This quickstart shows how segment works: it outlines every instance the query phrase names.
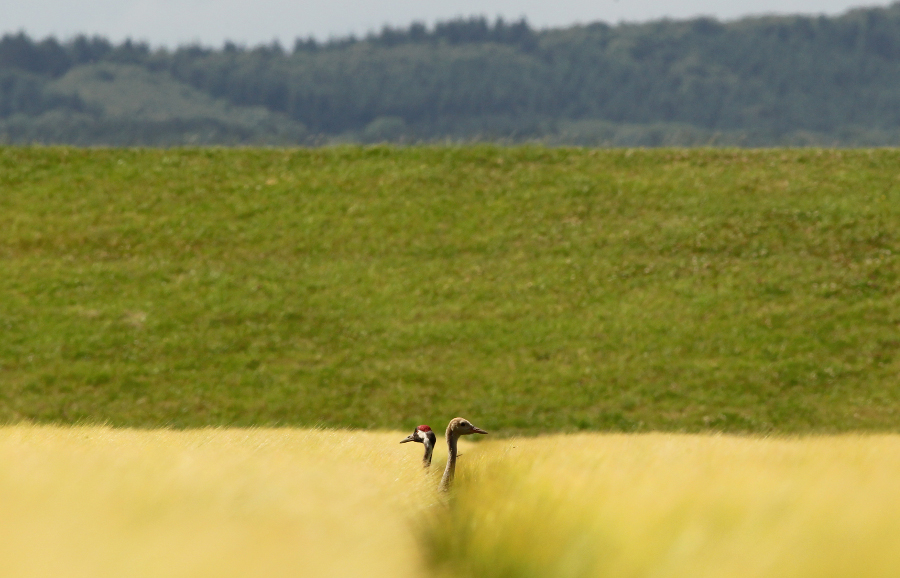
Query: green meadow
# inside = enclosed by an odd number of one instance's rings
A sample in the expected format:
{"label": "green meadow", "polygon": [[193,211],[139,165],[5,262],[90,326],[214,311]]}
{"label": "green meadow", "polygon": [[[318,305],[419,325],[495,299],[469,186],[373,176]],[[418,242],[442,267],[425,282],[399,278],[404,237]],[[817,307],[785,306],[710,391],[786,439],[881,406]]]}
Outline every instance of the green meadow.
{"label": "green meadow", "polygon": [[356,147],[313,149],[132,149],[0,148],[0,422],[104,423],[115,426],[314,426],[398,429],[426,422],[438,428],[458,414],[499,435],[576,430],[782,432],[895,431],[900,429],[900,308],[898,302],[900,234],[900,152],[893,150],[602,150],[475,146],[471,147]]}

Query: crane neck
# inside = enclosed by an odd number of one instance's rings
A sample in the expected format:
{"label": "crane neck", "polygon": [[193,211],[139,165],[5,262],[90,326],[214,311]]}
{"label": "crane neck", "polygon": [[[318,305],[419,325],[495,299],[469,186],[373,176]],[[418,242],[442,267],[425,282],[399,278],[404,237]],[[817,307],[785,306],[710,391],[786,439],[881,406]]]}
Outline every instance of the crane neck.
{"label": "crane neck", "polygon": [[442,491],[448,491],[454,477],[457,455],[457,446],[458,436],[456,435],[448,429],[446,435],[446,439],[448,446],[448,460],[439,488]]}
{"label": "crane neck", "polygon": [[426,468],[430,467],[431,464],[433,451],[436,444],[436,437],[433,432],[428,432],[423,440],[423,444],[425,449],[425,453],[423,459],[423,466]]}

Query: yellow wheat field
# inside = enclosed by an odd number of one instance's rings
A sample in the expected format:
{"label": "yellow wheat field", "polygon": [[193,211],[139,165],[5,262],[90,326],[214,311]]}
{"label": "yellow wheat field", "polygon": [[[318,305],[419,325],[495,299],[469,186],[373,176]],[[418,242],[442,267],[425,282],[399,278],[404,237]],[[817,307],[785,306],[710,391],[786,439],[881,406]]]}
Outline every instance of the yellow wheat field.
{"label": "yellow wheat field", "polygon": [[155,576],[393,576],[450,575],[588,577],[763,577],[900,576],[900,436],[848,436],[777,439],[662,434],[549,436],[540,438],[498,439],[462,445],[455,489],[448,497],[435,492],[445,453],[437,450],[433,473],[426,475],[419,465],[421,446],[399,443],[406,433],[280,429],[130,430],[95,427],[12,426],[0,429],[0,565],[4,576],[128,577]]}

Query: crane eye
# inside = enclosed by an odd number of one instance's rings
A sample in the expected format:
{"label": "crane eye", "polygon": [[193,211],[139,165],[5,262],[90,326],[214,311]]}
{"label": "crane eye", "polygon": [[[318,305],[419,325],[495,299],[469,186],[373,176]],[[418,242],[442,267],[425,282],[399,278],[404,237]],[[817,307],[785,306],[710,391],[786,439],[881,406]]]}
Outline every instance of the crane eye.
{"label": "crane eye", "polygon": [[469,427],[471,425],[468,422],[464,421],[460,423],[462,424],[461,425],[465,427]]}

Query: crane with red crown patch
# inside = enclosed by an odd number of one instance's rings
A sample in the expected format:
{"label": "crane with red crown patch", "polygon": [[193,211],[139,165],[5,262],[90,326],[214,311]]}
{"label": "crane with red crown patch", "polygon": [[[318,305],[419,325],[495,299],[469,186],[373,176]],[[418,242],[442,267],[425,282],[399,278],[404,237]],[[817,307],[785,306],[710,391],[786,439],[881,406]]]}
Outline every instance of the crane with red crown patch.
{"label": "crane with red crown patch", "polygon": [[412,434],[399,443],[415,442],[424,444],[425,452],[423,459],[423,467],[430,467],[433,452],[436,442],[436,437],[430,426],[422,424],[416,427]]}

